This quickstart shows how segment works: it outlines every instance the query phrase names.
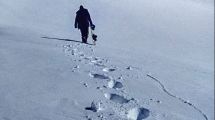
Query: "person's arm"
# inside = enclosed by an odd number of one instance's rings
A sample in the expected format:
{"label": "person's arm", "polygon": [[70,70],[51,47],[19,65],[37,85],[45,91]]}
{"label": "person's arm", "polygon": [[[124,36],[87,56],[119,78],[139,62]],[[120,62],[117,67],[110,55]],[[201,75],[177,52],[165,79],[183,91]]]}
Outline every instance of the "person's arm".
{"label": "person's arm", "polygon": [[75,22],[74,27],[77,28],[78,24],[78,14],[76,14]]}
{"label": "person's arm", "polygon": [[90,26],[94,25],[93,24],[89,13],[87,9],[88,19],[90,23]]}

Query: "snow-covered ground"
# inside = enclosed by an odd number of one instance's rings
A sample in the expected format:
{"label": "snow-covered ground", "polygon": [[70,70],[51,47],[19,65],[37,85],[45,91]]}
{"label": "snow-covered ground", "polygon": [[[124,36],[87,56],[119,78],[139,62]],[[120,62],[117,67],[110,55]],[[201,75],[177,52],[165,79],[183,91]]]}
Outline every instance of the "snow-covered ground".
{"label": "snow-covered ground", "polygon": [[[0,120],[116,120],[140,120],[144,119],[149,120],[214,120],[214,22],[214,11],[213,0],[131,0],[94,0],[88,1],[82,0],[78,1],[66,0],[6,0],[0,2],[0,74]],[[80,43],[80,34],[78,30],[74,28],[74,21],[75,13],[78,9],[81,3],[90,11],[93,21],[96,26],[96,34],[98,34],[98,41],[96,46],[91,45],[87,45]],[[87,40],[91,43],[91,39]]]}

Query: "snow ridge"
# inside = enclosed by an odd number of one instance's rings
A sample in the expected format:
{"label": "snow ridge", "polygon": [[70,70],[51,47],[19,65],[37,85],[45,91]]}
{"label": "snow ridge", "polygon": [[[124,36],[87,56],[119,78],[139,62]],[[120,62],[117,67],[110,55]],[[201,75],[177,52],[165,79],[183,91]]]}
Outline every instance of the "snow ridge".
{"label": "snow ridge", "polygon": [[164,92],[170,96],[179,100],[185,104],[186,104],[192,107],[196,110],[201,114],[202,114],[202,116],[206,119],[204,120],[208,120],[208,118],[206,114],[192,103],[188,101],[183,99],[184,98],[178,97],[178,96],[173,94],[169,92],[161,81],[149,74],[146,75],[151,78],[153,80],[157,82],[161,87]]}

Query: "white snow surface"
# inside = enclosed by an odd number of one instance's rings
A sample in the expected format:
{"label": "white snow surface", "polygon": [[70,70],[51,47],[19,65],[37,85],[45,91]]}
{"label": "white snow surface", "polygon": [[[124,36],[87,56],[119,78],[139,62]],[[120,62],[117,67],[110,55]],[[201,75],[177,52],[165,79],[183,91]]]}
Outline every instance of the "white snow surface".
{"label": "white snow surface", "polygon": [[[214,0],[89,0],[80,0],[76,1],[72,0],[5,0],[0,2],[0,98],[0,120],[130,120],[140,120],[144,119],[149,120],[214,120]],[[96,28],[95,32],[98,36],[98,41],[96,45],[84,44],[80,43],[80,34],[78,30],[74,28],[75,13],[81,4],[85,6],[89,11]],[[92,39],[90,37],[87,42],[92,43]]]}

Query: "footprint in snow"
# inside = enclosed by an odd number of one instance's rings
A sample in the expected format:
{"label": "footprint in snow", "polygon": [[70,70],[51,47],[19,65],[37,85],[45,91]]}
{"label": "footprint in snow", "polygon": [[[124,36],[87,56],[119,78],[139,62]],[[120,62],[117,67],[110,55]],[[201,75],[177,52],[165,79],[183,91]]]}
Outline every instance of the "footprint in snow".
{"label": "footprint in snow", "polygon": [[112,72],[116,70],[115,68],[103,68],[103,70],[101,71],[106,72]]}
{"label": "footprint in snow", "polygon": [[91,61],[91,63],[100,63],[100,65],[103,61],[104,60],[98,57],[94,57]]}
{"label": "footprint in snow", "polygon": [[100,60],[90,60],[92,61],[90,62],[95,64],[96,63],[100,63],[101,65],[102,61]]}
{"label": "footprint in snow", "polygon": [[94,101],[92,102],[90,107],[85,107],[85,110],[89,110],[93,112],[97,112],[102,110],[101,105],[102,103],[101,102],[95,103]]}
{"label": "footprint in snow", "polygon": [[84,57],[86,55],[82,52],[80,52],[78,53],[80,57]]}
{"label": "footprint in snow", "polygon": [[89,74],[90,76],[91,77],[99,79],[112,79],[110,77],[102,74],[98,74],[94,73],[96,74],[91,73]]}
{"label": "footprint in snow", "polygon": [[85,116],[86,119],[89,120],[94,120],[89,116]]}
{"label": "footprint in snow", "polygon": [[105,65],[100,63],[96,63],[93,65],[100,67],[105,67]]}
{"label": "footprint in snow", "polygon": [[150,101],[158,103],[163,103],[159,100],[155,100],[151,98]]}
{"label": "footprint in snow", "polygon": [[92,60],[92,57],[90,56],[86,57],[83,58],[86,60]]}
{"label": "footprint in snow", "polygon": [[129,66],[125,69],[129,70],[133,70],[134,69],[130,66]]}
{"label": "footprint in snow", "polygon": [[81,66],[77,65],[72,68],[74,69],[79,69],[80,67]]}
{"label": "footprint in snow", "polygon": [[108,83],[108,87],[111,88],[115,89],[119,89],[123,87],[122,83],[114,80],[110,80]]}
{"label": "footprint in snow", "polygon": [[94,65],[100,67],[105,67],[105,65],[101,62],[103,61],[97,60],[91,60],[89,64]]}
{"label": "footprint in snow", "polygon": [[84,88],[85,87],[88,87],[88,84],[87,83],[83,83]]}
{"label": "footprint in snow", "polygon": [[144,108],[134,108],[130,110],[129,110],[127,114],[127,118],[130,120],[139,120],[146,119],[148,116],[149,118],[150,112],[148,109]]}
{"label": "footprint in snow", "polygon": [[130,100],[127,99],[122,96],[115,94],[111,94],[107,93],[103,95],[105,96],[105,97],[110,100],[116,103],[125,104],[123,103],[128,103]]}
{"label": "footprint in snow", "polygon": [[79,50],[76,49],[72,49],[71,54],[73,55],[77,55],[77,51]]}

